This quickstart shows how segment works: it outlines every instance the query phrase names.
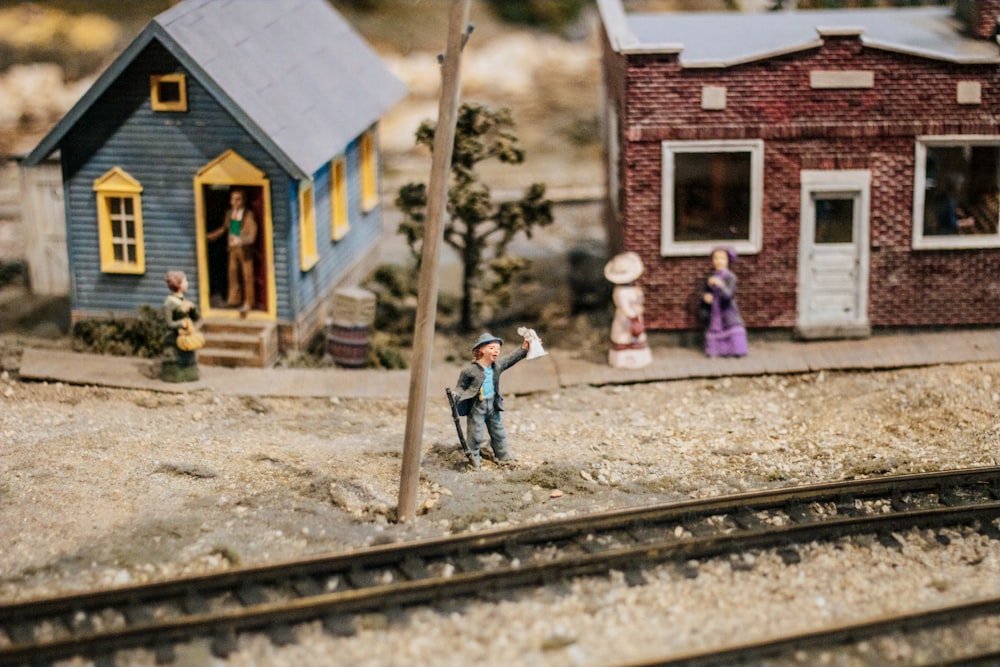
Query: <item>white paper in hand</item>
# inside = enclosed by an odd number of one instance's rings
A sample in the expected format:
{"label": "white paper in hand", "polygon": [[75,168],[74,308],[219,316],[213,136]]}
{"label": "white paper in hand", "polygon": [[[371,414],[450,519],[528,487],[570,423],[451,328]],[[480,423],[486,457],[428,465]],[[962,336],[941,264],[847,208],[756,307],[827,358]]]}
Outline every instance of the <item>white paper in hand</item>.
{"label": "white paper in hand", "polygon": [[529,340],[529,347],[526,359],[532,359],[546,355],[547,353],[543,348],[542,344],[537,334],[533,329],[529,329],[525,327],[522,327],[517,330],[518,335]]}

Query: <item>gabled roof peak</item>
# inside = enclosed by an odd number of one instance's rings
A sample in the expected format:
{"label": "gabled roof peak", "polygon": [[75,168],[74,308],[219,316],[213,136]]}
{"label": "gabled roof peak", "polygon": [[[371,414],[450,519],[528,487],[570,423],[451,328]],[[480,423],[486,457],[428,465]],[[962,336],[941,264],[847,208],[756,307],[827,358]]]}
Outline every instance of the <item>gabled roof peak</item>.
{"label": "gabled roof peak", "polygon": [[56,149],[64,136],[98,98],[151,42],[158,41],[201,83],[286,170],[299,178],[308,178],[370,126],[405,95],[405,87],[383,64],[380,57],[325,0],[185,0],[156,16],[144,30],[100,77],[94,85],[26,159],[26,164],[36,164]]}

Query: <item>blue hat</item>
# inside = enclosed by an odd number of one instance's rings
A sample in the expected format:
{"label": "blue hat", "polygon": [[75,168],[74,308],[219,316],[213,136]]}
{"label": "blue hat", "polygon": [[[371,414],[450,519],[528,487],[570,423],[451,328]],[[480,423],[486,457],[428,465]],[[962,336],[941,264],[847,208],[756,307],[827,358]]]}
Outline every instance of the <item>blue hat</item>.
{"label": "blue hat", "polygon": [[478,339],[474,345],[473,344],[472,350],[475,351],[479,348],[483,346],[494,342],[499,343],[502,347],[503,343],[503,340],[488,333],[483,333]]}

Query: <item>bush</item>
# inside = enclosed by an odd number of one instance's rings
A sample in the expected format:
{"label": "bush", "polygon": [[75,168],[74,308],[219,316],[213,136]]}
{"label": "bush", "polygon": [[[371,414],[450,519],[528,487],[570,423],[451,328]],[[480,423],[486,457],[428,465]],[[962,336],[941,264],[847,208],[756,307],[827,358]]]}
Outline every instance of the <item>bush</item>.
{"label": "bush", "polygon": [[162,355],[164,338],[168,330],[160,310],[147,306],[140,306],[138,316],[133,318],[97,318],[77,322],[72,329],[72,348],[79,352],[88,352],[118,356],[135,356],[145,358],[153,358]]}
{"label": "bush", "polygon": [[502,19],[508,22],[532,26],[555,32],[560,31],[577,20],[588,0],[488,0],[492,10]]}

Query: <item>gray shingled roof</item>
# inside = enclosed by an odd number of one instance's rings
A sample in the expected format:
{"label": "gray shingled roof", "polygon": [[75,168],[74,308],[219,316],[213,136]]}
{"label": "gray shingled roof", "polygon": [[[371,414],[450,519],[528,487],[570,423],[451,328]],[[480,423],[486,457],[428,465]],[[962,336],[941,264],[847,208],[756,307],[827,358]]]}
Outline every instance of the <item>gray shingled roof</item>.
{"label": "gray shingled roof", "polygon": [[306,178],[337,154],[405,95],[406,86],[393,75],[366,42],[323,0],[186,0],[159,15],[94,84],[92,88],[26,159],[29,164],[44,159],[85,111],[151,40],[159,40],[291,173]]}
{"label": "gray shingled roof", "polygon": [[963,34],[951,9],[944,7],[838,10],[806,10],[757,13],[626,13],[619,0],[599,0],[603,20],[611,42],[619,50],[630,52],[678,51],[681,64],[687,67],[728,66],[819,46],[820,32],[859,32],[862,40],[867,46],[960,63],[1000,63],[1000,49],[995,41],[974,39]]}

